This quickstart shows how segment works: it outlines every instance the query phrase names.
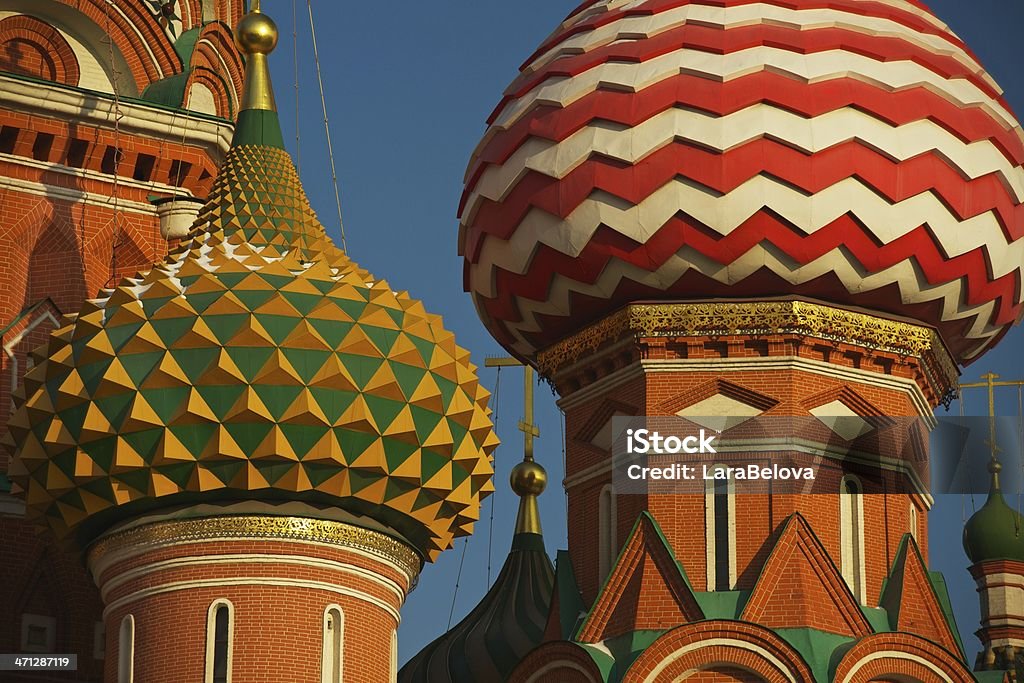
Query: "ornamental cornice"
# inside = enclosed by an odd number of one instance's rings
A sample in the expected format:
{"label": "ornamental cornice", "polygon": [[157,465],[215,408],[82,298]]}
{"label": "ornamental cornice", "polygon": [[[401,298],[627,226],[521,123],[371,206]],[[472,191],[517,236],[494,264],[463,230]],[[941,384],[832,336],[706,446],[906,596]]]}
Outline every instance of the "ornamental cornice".
{"label": "ornamental cornice", "polygon": [[548,378],[589,355],[608,343],[632,334],[633,338],[755,336],[792,334],[859,346],[867,349],[920,359],[923,371],[938,397],[951,396],[958,385],[959,372],[937,331],[930,327],[806,301],[778,301],[637,303],[629,305],[538,353],[536,359],[538,371]]}
{"label": "ornamental cornice", "polygon": [[420,572],[422,560],[410,546],[387,534],[338,521],[289,516],[255,515],[240,515],[155,522],[112,533],[96,542],[89,551],[89,565],[96,566],[107,556],[128,548],[136,550],[140,548],[215,540],[257,539],[313,542],[362,551],[394,563],[414,579]]}

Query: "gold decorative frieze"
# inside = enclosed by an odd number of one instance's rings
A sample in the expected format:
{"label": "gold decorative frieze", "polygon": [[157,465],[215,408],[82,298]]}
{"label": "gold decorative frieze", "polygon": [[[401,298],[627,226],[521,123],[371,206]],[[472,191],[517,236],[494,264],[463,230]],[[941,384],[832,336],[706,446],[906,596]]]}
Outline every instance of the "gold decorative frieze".
{"label": "gold decorative frieze", "polygon": [[805,301],[748,301],[741,302],[651,303],[631,304],[596,323],[538,353],[537,366],[541,374],[548,377],[594,352],[607,343],[631,335],[635,338],[652,337],[716,337],[740,335],[755,336],[793,334],[856,345],[869,349],[922,359],[923,367],[929,379],[941,397],[957,386],[958,370],[937,332],[933,328]]}
{"label": "gold decorative frieze", "polygon": [[309,541],[364,551],[396,564],[413,579],[418,576],[423,561],[410,546],[389,535],[342,522],[301,517],[258,515],[198,518],[159,522],[138,526],[103,537],[93,545],[89,552],[89,563],[94,567],[106,556],[129,547],[135,549],[147,547],[219,539],[255,539]]}

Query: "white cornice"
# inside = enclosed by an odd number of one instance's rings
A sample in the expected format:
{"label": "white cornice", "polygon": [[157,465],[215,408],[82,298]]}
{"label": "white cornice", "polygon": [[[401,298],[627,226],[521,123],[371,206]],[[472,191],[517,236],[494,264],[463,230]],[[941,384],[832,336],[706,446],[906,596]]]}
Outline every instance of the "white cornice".
{"label": "white cornice", "polygon": [[[112,96],[88,91],[82,91],[35,81],[28,81],[0,74],[0,106],[8,110],[51,118],[70,119],[92,125],[112,127],[115,117],[115,104]],[[228,122],[182,110],[171,111],[139,102],[120,100],[120,109],[123,115],[118,125],[124,134],[180,141],[207,149],[214,158],[220,158],[229,148],[234,126]]]}

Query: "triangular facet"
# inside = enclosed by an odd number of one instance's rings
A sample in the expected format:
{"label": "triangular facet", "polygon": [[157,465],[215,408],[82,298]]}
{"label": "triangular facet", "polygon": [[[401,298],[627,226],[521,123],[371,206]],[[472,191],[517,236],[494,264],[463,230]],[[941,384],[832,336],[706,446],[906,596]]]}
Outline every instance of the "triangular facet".
{"label": "triangular facet", "polygon": [[769,628],[810,628],[851,637],[871,635],[872,629],[838,570],[804,518],[797,512],[790,517],[778,539],[744,608],[740,620],[754,622]]}
{"label": "triangular facet", "polygon": [[620,554],[617,562],[582,626],[576,640],[582,643],[596,643],[638,630],[664,630],[703,619],[703,613],[695,598],[684,571],[653,517],[645,512],[638,519]]}

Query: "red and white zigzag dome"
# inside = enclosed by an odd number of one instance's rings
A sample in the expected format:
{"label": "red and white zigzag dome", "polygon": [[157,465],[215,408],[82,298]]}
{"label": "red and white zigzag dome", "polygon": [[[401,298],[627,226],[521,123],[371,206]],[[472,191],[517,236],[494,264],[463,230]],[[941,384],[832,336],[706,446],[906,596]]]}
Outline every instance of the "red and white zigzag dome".
{"label": "red and white zigzag dome", "polygon": [[494,337],[524,358],[630,301],[660,299],[804,297],[916,320],[936,327],[960,362],[969,362],[995,343],[1021,313],[1024,254],[1024,134],[996,84],[961,40],[920,2],[901,0],[593,0],[580,6],[525,64],[491,117],[488,130],[470,161],[461,209],[460,252],[465,256],[465,285]]}

